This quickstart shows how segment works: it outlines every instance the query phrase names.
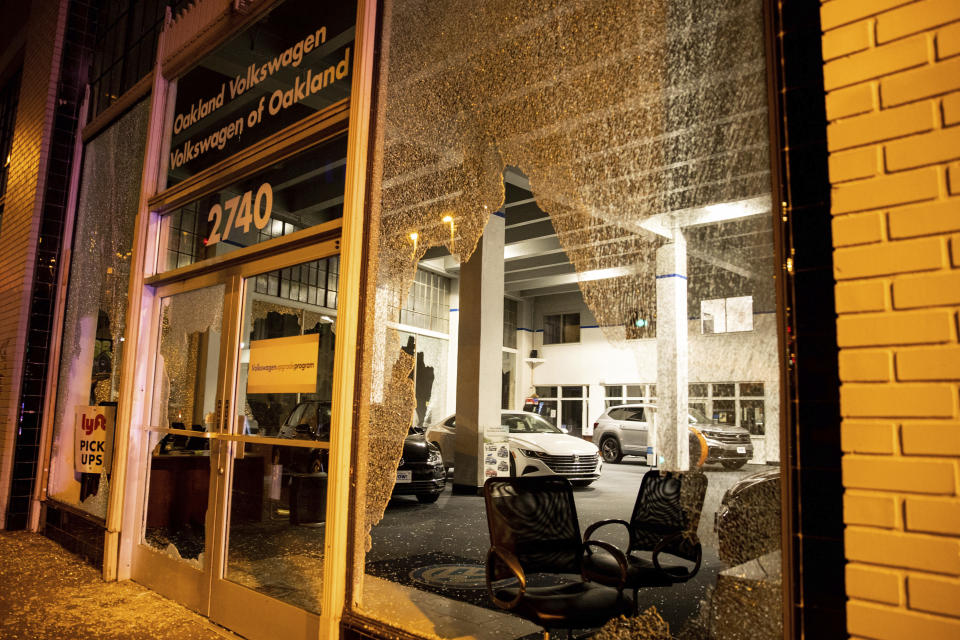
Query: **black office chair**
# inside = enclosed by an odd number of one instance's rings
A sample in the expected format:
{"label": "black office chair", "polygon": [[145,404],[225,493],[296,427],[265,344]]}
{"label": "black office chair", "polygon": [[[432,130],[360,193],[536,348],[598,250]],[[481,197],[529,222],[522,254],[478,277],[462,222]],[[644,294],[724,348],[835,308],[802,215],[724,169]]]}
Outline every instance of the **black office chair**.
{"label": "black office chair", "polygon": [[[701,472],[672,473],[650,470],[643,477],[630,521],[615,519],[602,520],[589,526],[583,535],[587,543],[594,542],[591,537],[597,529],[612,524],[619,524],[628,528],[629,544],[626,552],[627,568],[624,588],[633,590],[634,611],[636,615],[639,589],[645,587],[664,587],[689,580],[696,575],[701,565],[702,551],[697,532],[707,486],[707,477]],[[585,577],[609,585],[619,585],[621,581],[621,567],[607,554],[588,553],[583,569]]]}
{"label": "black office chair", "polygon": [[[571,485],[566,478],[554,476],[512,478],[504,477],[489,478],[483,486],[491,544],[486,561],[486,582],[489,595],[498,608],[510,611],[543,627],[545,640],[552,628],[582,629],[600,627],[611,618],[630,612],[631,605],[623,593],[623,580],[626,576],[627,564],[623,554],[612,545],[598,541],[584,542],[581,537]],[[599,550],[594,556],[609,556],[614,566],[620,567],[621,581],[612,580],[605,586],[583,579],[582,564],[588,547]],[[530,578],[552,573],[552,584],[534,587]]]}

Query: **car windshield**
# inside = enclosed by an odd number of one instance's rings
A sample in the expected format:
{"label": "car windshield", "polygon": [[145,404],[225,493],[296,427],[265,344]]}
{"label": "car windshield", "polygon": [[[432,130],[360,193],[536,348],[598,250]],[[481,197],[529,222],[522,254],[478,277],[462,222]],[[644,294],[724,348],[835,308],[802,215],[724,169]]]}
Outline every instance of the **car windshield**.
{"label": "car windshield", "polygon": [[329,433],[330,415],[330,403],[324,402],[302,402],[293,410],[283,425],[290,427],[296,427],[302,424],[308,425],[310,432],[319,437],[327,437]]}
{"label": "car windshield", "polygon": [[508,427],[509,433],[513,434],[526,433],[563,433],[562,431],[543,418],[535,414],[529,413],[521,413],[519,414],[504,414],[502,418],[502,424]]}
{"label": "car windshield", "polygon": [[312,407],[314,403],[301,403],[295,407],[284,423],[287,426],[295,426],[300,424],[305,412],[308,407]]}
{"label": "car windshield", "polygon": [[710,419],[704,414],[699,410],[695,408],[688,408],[689,424],[714,424],[714,421]]}

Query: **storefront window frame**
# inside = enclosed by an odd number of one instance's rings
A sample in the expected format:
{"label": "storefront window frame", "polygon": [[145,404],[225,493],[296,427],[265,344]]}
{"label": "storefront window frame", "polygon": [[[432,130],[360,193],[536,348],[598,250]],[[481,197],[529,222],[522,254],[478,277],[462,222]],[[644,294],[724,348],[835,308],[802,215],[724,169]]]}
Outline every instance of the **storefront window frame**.
{"label": "storefront window frame", "polygon": [[[169,212],[227,185],[262,171],[277,162],[302,153],[338,136],[351,135],[350,123],[351,111],[350,99],[345,99],[318,112],[169,188],[160,191],[147,201],[150,218],[149,242],[154,256],[165,255],[166,243],[164,219]],[[247,264],[287,260],[294,255],[303,256],[313,248],[333,244],[339,249],[340,262],[337,291],[344,291],[344,256],[347,252],[341,244],[343,228],[349,209],[345,200],[344,210],[345,216],[289,235],[273,238],[251,246],[175,269],[158,273],[159,260],[146,261],[143,299],[157,300],[157,292],[177,283],[194,281],[225,272],[243,272]],[[345,485],[349,456],[334,454],[335,439],[349,438],[349,426],[332,426],[330,449],[331,470],[342,467],[339,480],[335,471],[330,476],[327,509],[328,525],[338,519],[340,528],[346,528],[346,508],[334,498],[337,482]],[[307,612],[308,616],[318,616],[321,627],[333,625],[343,606],[343,597],[333,597],[342,590],[339,577],[344,573],[328,567],[325,560],[324,574],[325,578],[324,597],[320,614]],[[352,349],[338,337],[335,355],[335,369],[349,369],[344,360],[352,358]],[[335,383],[332,425],[343,424],[351,406],[337,401],[337,387]],[[225,419],[219,426],[219,435],[231,438],[231,423]],[[142,497],[137,506],[137,528],[146,505]],[[146,321],[147,335],[154,329],[155,317]],[[338,295],[338,301],[342,306],[350,298]],[[230,401],[235,401],[237,390],[232,388]],[[327,553],[326,557],[336,562],[336,554]],[[132,475],[143,475],[142,465]],[[214,543],[215,550],[223,543],[218,538]],[[144,420],[142,430],[153,428]],[[130,532],[139,540],[140,530]],[[232,356],[228,354],[220,357],[231,361]],[[338,306],[338,323],[342,312]],[[168,100],[168,108],[172,108],[172,100]],[[348,180],[350,171],[348,148]],[[149,412],[150,401],[144,405]],[[211,601],[211,615],[215,607]],[[166,152],[166,139],[162,151]]]}
{"label": "storefront window frame", "polygon": [[[221,268],[308,248],[326,240],[334,241],[341,262],[337,281],[338,313],[345,328],[338,334],[332,420],[331,465],[341,470],[331,475],[327,514],[336,514],[337,524],[330,528],[324,572],[330,579],[323,592],[322,636],[334,637],[339,633],[340,617],[346,601],[344,576],[347,562],[343,554],[330,552],[334,545],[345,548],[351,434],[354,354],[357,339],[365,183],[365,175],[374,38],[375,2],[358,0],[351,96],[311,115],[169,189],[162,189],[163,162],[158,160],[166,151],[166,140],[156,140],[158,123],[166,121],[164,106],[172,81],[163,76],[183,72],[186,51],[158,61],[154,80],[153,99],[161,98],[151,117],[152,139],[148,149],[141,203],[136,262],[143,269],[130,295],[139,297],[141,305],[131,305],[131,315],[137,314],[132,335],[139,345],[149,344],[152,320],[142,320],[138,311],[151,303],[159,286],[183,281]],[[218,259],[209,260],[157,275],[155,257],[160,249],[160,221],[166,211],[258,171],[275,162],[346,131],[347,137],[347,172],[344,197],[344,218],[290,235],[274,239]],[[138,460],[134,454],[123,469],[127,479],[112,501],[124,504],[123,528],[134,537],[142,507],[142,495],[138,496]],[[126,417],[127,438],[119,444],[133,454],[137,439],[129,436],[131,423],[139,429],[145,403],[139,402]],[[238,31],[277,4],[277,0],[268,0],[238,21],[231,18],[231,32]],[[117,575],[117,564],[128,567],[119,571],[119,578],[129,577],[130,543],[111,562],[113,575]],[[220,30],[200,46],[212,50],[231,34]]]}
{"label": "storefront window frame", "polygon": [[[766,65],[771,175],[771,195],[784,194],[789,178],[783,175],[779,162],[784,147],[779,120],[785,117],[783,100],[776,85],[783,82],[782,60],[774,59],[782,44],[778,42],[777,23],[785,18],[772,0],[761,0]],[[792,549],[796,527],[792,512],[795,507],[794,484],[788,476],[781,479],[782,618],[784,637],[794,637],[796,614],[794,610],[796,595],[794,581],[799,571],[799,565]],[[359,608],[360,594],[354,592],[352,576],[355,566],[348,566],[348,597],[343,613],[343,630],[348,632],[348,637],[359,637],[355,633],[362,633],[364,637],[387,637],[418,639],[419,635],[364,614]],[[780,419],[778,428],[780,433],[779,463],[784,475],[789,476],[791,456],[795,446],[793,416],[785,409],[795,393],[788,354],[784,347],[778,353]],[[773,205],[771,215],[773,219],[773,254],[776,275],[786,274],[787,232],[786,202]],[[775,290],[778,344],[785,346],[788,340],[788,319],[793,311],[789,305],[786,278],[776,277]],[[366,194],[364,213],[366,219],[372,207],[370,196],[378,179],[370,175],[377,170],[373,163],[373,154],[369,154],[368,174],[364,186]],[[348,558],[363,557],[364,552],[358,538],[359,524],[355,521],[350,532]],[[378,37],[383,37],[382,10],[383,0],[376,0],[375,29]],[[368,133],[373,139],[383,135],[371,124]],[[362,512],[355,503],[356,495],[351,491],[351,510]],[[358,388],[363,366],[357,362],[356,381]],[[650,396],[655,399],[657,386],[649,384]],[[379,62],[368,79],[375,80],[379,68]],[[351,457],[356,464],[359,452],[355,447]],[[365,250],[374,241],[366,237]],[[802,56],[796,53],[792,58],[797,62]],[[605,405],[614,400],[618,398],[605,398]]]}

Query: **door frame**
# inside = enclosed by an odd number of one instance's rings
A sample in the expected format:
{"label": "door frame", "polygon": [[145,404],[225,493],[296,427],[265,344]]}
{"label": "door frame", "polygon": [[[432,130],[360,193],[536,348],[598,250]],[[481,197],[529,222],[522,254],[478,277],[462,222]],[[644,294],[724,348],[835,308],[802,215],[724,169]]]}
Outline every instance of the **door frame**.
{"label": "door frame", "polygon": [[[205,435],[211,442],[211,462],[205,532],[204,564],[201,569],[175,559],[144,543],[151,452],[147,450],[149,438],[141,436],[139,458],[145,462],[138,471],[137,529],[134,533],[131,574],[134,580],[249,638],[317,638],[328,624],[324,620],[340,615],[323,607],[321,615],[302,609],[226,579],[231,491],[235,450],[246,442],[264,442],[264,437],[238,435],[235,405],[238,392],[239,347],[248,279],[258,275],[340,254],[339,220],[324,226],[312,243],[265,255],[254,254],[249,259],[227,262],[222,268],[186,277],[178,273],[166,282],[154,284],[152,306],[149,322],[149,353],[141,365],[147,370],[144,400],[145,415],[150,417],[155,399],[153,381],[159,349],[159,330],[162,300],[167,297],[217,285],[224,285],[223,314],[216,397],[219,408],[215,431]],[[326,521],[334,523],[347,515],[328,499]],[[137,431],[196,435],[149,424],[145,421]],[[350,462],[331,450],[330,461],[331,469]],[[330,554],[325,531],[324,586],[330,581],[327,566]],[[334,361],[351,356],[337,340]],[[331,440],[336,437],[338,427],[335,420],[331,430]]]}
{"label": "door frame", "polygon": [[218,552],[215,535],[216,515],[221,512],[217,497],[224,492],[218,490],[214,471],[222,468],[223,448],[215,435],[222,433],[222,409],[216,425],[217,432],[202,436],[211,439],[210,456],[210,480],[207,489],[207,512],[205,518],[204,568],[200,569],[185,562],[174,560],[158,550],[144,543],[149,491],[149,472],[151,468],[148,432],[176,433],[181,431],[149,424],[154,402],[156,363],[159,352],[160,322],[163,298],[222,284],[224,290],[220,349],[216,389],[216,402],[223,408],[225,368],[224,356],[230,330],[229,300],[235,277],[223,272],[211,272],[190,279],[176,281],[157,287],[152,300],[148,331],[149,349],[147,356],[142,362],[146,376],[144,399],[145,416],[143,422],[134,428],[142,433],[138,455],[143,464],[136,475],[140,489],[137,502],[137,525],[132,546],[131,575],[133,579],[207,617],[209,612],[213,562]]}

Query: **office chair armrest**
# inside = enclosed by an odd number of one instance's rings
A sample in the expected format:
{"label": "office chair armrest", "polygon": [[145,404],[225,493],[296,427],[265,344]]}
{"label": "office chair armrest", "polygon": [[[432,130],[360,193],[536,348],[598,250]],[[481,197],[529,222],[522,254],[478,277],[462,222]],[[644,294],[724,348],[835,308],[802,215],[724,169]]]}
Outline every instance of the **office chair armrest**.
{"label": "office chair armrest", "polygon": [[606,520],[601,520],[589,525],[584,534],[584,540],[589,540],[594,531],[604,526],[611,524],[621,524],[626,528],[629,536],[630,528],[629,523],[623,520],[617,519],[604,519]]}
{"label": "office chair armrest", "polygon": [[701,566],[702,558],[702,547],[698,541],[695,547],[696,555],[695,566],[683,576],[678,576],[663,571],[659,563],[659,556],[667,545],[676,539],[684,537],[685,532],[678,532],[662,538],[654,549],[652,555],[652,561],[657,571],[670,580],[676,582],[688,580],[696,574]]}
{"label": "office chair armrest", "polygon": [[[525,575],[517,557],[507,550],[493,546],[489,550],[486,559],[485,575],[487,591],[491,599],[498,608],[508,610],[514,607],[524,595],[526,587]],[[493,569],[495,558],[502,562],[510,571],[519,582],[519,590],[516,598],[510,601],[502,601],[496,597],[492,586],[493,578]]]}
{"label": "office chair armrest", "polygon": [[[584,550],[589,551],[590,546],[595,546],[606,551],[611,554],[618,564],[620,571],[620,579],[618,585],[618,590],[622,591],[626,582],[628,566],[626,558],[622,551],[612,544],[602,541],[586,540],[584,543]],[[587,572],[582,570],[580,575],[586,580],[591,580],[591,576]]]}

